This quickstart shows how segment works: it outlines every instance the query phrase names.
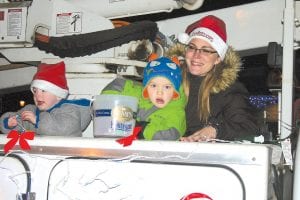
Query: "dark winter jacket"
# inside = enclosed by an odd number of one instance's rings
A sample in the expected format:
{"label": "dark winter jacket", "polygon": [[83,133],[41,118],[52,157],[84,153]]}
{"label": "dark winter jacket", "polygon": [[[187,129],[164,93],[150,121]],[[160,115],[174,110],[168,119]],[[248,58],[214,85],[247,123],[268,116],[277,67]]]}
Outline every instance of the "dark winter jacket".
{"label": "dark winter jacket", "polygon": [[187,131],[185,136],[188,136],[202,128],[209,125],[213,126],[217,131],[217,138],[225,140],[244,139],[258,135],[258,127],[254,116],[253,109],[249,103],[247,90],[237,79],[238,72],[240,68],[240,60],[237,54],[229,47],[227,55],[224,60],[225,66],[220,77],[212,89],[210,97],[210,106],[211,112],[208,123],[203,123],[199,120],[198,105],[198,93],[200,84],[203,79],[203,77],[196,76],[189,74],[190,84],[189,99],[186,107],[187,127]]}

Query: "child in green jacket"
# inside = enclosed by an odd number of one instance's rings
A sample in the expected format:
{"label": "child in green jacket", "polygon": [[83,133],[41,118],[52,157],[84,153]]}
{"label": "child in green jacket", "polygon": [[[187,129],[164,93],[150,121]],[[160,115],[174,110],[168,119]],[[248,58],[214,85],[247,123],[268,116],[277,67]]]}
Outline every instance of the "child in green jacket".
{"label": "child in green jacket", "polygon": [[139,133],[139,137],[148,140],[177,140],[184,134],[186,129],[185,112],[184,108],[185,108],[186,101],[181,84],[181,80],[182,80],[180,67],[170,59],[165,57],[161,57],[148,63],[144,70],[144,75],[142,84],[136,81],[121,78],[117,78],[114,80],[103,89],[102,94],[120,94],[128,96],[133,96],[139,98],[139,103],[137,115],[137,124],[142,124],[144,125],[142,133]]}

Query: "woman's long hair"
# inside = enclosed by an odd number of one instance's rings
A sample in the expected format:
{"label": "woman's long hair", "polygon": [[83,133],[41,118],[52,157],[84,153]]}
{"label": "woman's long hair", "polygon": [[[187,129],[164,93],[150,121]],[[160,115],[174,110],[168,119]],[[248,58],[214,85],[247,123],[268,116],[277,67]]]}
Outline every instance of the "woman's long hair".
{"label": "woman's long hair", "polygon": [[[214,87],[216,82],[220,77],[220,75],[222,71],[223,61],[219,64],[214,66],[207,74],[204,78],[200,85],[198,93],[198,111],[199,119],[205,123],[207,123],[211,111],[210,106],[210,96],[213,90],[212,88]],[[189,94],[189,90],[190,84],[188,76],[188,68],[186,64],[184,64],[183,67],[183,86],[185,93],[188,99]]]}
{"label": "woman's long hair", "polygon": [[[199,88],[198,95],[198,111],[199,119],[204,122],[207,123],[211,111],[210,104],[210,94],[217,93],[225,89],[236,80],[238,71],[240,70],[241,62],[240,58],[230,45],[225,56],[224,60],[219,63],[219,64],[214,66],[210,72],[206,75]],[[183,80],[182,85],[187,99],[188,101],[190,84],[188,74],[188,68],[183,58],[181,64],[182,70],[182,76]],[[184,58],[185,54],[185,45],[178,43],[173,46],[167,51],[167,55],[171,57],[171,56],[175,56]]]}

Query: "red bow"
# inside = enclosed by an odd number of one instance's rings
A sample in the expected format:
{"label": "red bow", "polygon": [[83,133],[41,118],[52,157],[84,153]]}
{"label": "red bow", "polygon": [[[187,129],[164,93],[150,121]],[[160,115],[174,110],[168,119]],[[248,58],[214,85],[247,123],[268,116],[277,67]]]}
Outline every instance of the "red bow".
{"label": "red bow", "polygon": [[212,197],[211,199],[208,195],[201,193],[192,193],[182,198],[181,200],[189,200],[197,198],[206,198],[212,200]]}
{"label": "red bow", "polygon": [[30,147],[27,141],[25,140],[33,140],[34,138],[34,132],[28,131],[21,133],[15,130],[13,130],[8,133],[7,138],[13,138],[5,144],[4,148],[4,152],[6,153],[15,146],[15,145],[19,140],[19,144],[21,148],[21,149],[26,150],[30,150]]}
{"label": "red bow", "polygon": [[124,148],[126,146],[128,146],[132,144],[133,140],[137,139],[137,137],[140,132],[142,128],[143,127],[135,127],[132,134],[130,135],[116,140],[118,143],[123,144]]}

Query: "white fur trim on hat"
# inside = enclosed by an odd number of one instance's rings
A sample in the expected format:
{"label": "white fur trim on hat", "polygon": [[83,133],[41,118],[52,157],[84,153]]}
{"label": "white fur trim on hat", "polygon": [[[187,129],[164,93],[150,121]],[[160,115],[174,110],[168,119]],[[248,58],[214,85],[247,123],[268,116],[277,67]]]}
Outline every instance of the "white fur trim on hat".
{"label": "white fur trim on hat", "polygon": [[[211,44],[211,45],[218,53],[222,60],[223,60],[227,51],[228,47],[228,46],[220,36],[213,31],[207,28],[202,28],[197,28],[192,31],[189,36],[186,33],[180,34],[178,36],[179,43],[180,42],[184,44],[188,44],[192,39],[197,38],[202,39],[206,41]],[[185,37],[188,36],[188,38]]]}
{"label": "white fur trim on hat", "polygon": [[48,92],[50,92],[55,95],[62,98],[66,98],[68,95],[68,90],[63,89],[52,83],[44,80],[33,80],[31,84],[31,91],[33,87],[35,87],[39,89],[44,90]]}
{"label": "white fur trim on hat", "polygon": [[186,33],[179,33],[177,37],[178,41],[183,44],[189,44],[187,43],[189,39],[189,35]]}

